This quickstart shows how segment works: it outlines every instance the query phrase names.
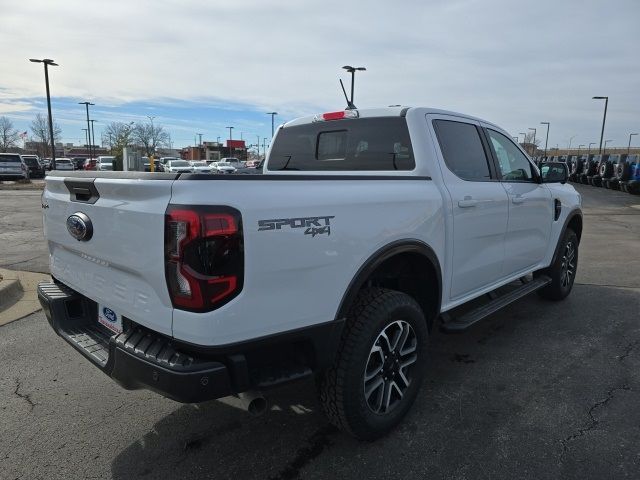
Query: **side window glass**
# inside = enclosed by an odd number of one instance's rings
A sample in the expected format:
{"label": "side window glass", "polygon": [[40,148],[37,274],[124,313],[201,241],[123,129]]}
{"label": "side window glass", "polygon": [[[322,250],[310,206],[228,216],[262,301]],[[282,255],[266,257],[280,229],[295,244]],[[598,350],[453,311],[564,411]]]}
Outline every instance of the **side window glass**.
{"label": "side window glass", "polygon": [[434,120],[433,123],[441,150],[446,164],[449,170],[461,179],[469,181],[485,181],[490,180],[491,176],[487,159],[478,130],[475,125],[461,122],[445,120]]}
{"label": "side window glass", "polygon": [[516,147],[512,141],[502,134],[491,129],[487,129],[492,147],[495,153],[499,166],[503,181],[533,181],[531,165],[525,155]]}

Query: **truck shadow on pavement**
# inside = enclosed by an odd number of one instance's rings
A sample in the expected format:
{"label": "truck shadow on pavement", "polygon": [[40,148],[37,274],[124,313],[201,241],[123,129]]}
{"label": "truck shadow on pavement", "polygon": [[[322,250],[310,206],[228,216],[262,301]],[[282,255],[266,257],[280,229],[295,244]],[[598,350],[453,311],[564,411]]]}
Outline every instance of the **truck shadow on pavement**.
{"label": "truck shadow on pavement", "polygon": [[[322,478],[396,478],[403,476],[462,478],[601,478],[613,475],[608,459],[617,459],[619,469],[633,468],[632,445],[637,444],[640,414],[638,358],[633,349],[640,350],[640,326],[637,319],[638,293],[632,290],[606,289],[610,302],[605,306],[598,300],[603,287],[577,286],[575,293],[563,303],[549,303],[532,296],[504,310],[464,335],[445,335],[434,331],[428,360],[431,365],[416,404],[399,428],[386,437],[372,443],[358,442],[328,425],[316,399],[313,379],[267,392],[270,410],[260,417],[251,417],[234,398],[180,407],[154,425],[148,433],[119,453],[111,464],[113,478],[263,478],[267,479]],[[616,412],[621,408],[637,412],[630,415],[621,413],[607,423],[598,421],[608,411]],[[596,443],[582,439],[593,429],[600,430]],[[627,447],[621,447],[614,437],[628,439]],[[607,323],[602,321],[605,308]]]}

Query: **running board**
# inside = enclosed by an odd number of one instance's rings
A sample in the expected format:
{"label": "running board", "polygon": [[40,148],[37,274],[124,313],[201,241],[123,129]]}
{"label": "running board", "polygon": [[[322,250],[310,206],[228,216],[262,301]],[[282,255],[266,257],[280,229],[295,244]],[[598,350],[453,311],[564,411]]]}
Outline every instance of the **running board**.
{"label": "running board", "polygon": [[547,276],[542,275],[526,283],[516,289],[495,298],[489,302],[456,318],[453,318],[441,326],[442,330],[447,333],[460,333],[468,329],[468,328],[492,314],[514,302],[547,285],[553,280]]}

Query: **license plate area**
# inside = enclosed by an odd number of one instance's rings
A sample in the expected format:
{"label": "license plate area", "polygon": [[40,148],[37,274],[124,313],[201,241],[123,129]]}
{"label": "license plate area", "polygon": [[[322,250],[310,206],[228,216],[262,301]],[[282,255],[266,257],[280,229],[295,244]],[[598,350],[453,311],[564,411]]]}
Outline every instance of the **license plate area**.
{"label": "license plate area", "polygon": [[105,327],[109,330],[115,334],[120,334],[123,330],[122,316],[112,309],[105,305],[98,304],[98,323]]}

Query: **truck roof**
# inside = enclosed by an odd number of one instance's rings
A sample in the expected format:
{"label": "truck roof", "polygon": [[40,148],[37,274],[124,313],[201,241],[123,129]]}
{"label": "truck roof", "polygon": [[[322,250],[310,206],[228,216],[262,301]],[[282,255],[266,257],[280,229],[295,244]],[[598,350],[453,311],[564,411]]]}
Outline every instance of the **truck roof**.
{"label": "truck roof", "polygon": [[[462,113],[428,107],[416,107],[397,105],[375,108],[355,109],[358,113],[358,118],[385,117],[394,116],[405,116],[410,109],[420,109],[425,114],[432,114],[456,116],[493,125],[498,128],[498,126],[486,120]],[[316,114],[302,117],[287,122],[280,127],[283,128],[311,123],[315,121],[317,116],[324,113],[342,111],[338,109],[325,112],[320,112]]]}

